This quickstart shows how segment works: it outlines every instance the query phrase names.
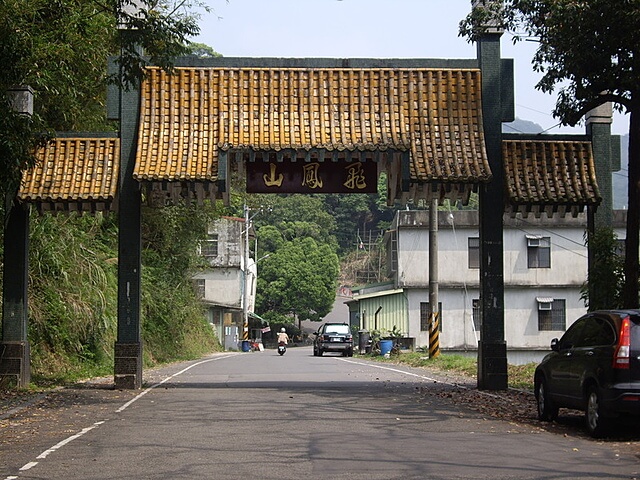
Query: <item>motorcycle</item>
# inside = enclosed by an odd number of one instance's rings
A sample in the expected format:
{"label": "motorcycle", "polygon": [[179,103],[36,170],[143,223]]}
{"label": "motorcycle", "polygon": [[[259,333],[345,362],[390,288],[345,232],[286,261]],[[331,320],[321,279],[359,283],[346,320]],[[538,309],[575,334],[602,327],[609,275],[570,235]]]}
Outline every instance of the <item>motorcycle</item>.
{"label": "motorcycle", "polygon": [[279,342],[277,348],[278,354],[282,356],[286,351],[286,346],[285,342]]}

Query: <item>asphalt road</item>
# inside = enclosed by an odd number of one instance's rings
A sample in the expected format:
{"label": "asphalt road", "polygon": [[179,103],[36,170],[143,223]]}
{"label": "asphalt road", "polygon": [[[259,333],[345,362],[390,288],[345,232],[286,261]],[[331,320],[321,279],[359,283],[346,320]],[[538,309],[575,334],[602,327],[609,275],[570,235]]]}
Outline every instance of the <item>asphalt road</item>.
{"label": "asphalt road", "polygon": [[424,371],[332,355],[314,357],[310,348],[291,348],[282,358],[274,351],[216,355],[199,361],[176,365],[151,373],[149,388],[133,392],[94,387],[68,391],[0,422],[0,479],[304,479],[561,479],[640,479],[640,462],[630,449],[576,435],[564,435],[541,429],[534,422],[521,424],[488,417],[455,400],[457,388]]}

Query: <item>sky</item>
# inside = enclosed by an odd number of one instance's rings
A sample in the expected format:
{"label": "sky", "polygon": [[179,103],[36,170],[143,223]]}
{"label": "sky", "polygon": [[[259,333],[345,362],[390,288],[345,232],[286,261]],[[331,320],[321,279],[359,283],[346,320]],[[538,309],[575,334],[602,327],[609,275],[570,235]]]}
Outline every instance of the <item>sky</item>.
{"label": "sky", "polygon": [[[208,45],[225,57],[336,58],[476,58],[476,47],[458,36],[458,23],[471,11],[471,0],[205,0],[212,12],[203,12],[199,23],[202,32],[193,41]],[[516,117],[537,123],[549,134],[585,133],[584,124],[573,128],[556,126],[559,122],[550,115],[556,101],[556,94],[546,94],[534,89],[541,75],[532,71],[531,61],[537,45],[532,42],[519,42],[513,46],[511,35],[504,33],[501,45],[502,57],[515,59],[515,83]],[[628,116],[615,114],[611,132],[617,134],[628,134]]]}

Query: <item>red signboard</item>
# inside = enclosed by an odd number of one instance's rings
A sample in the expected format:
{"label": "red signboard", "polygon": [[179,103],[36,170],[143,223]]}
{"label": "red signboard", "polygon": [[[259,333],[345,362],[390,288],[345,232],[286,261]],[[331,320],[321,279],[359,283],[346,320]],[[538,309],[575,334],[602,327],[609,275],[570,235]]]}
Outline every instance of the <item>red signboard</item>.
{"label": "red signboard", "polygon": [[328,161],[255,161],[246,163],[246,192],[251,193],[377,193],[377,163],[371,160],[363,161],[330,160]]}

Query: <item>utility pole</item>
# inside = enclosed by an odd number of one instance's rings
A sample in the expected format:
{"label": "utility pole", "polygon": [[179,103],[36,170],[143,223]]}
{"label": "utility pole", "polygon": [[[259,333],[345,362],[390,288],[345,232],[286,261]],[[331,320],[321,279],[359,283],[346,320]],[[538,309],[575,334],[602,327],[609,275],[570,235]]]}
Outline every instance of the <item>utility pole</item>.
{"label": "utility pole", "polygon": [[243,307],[243,329],[242,338],[243,342],[249,340],[248,306],[249,298],[249,273],[248,269],[249,259],[249,231],[250,225],[249,208],[245,203],[244,208],[244,218],[245,222],[244,237],[243,273],[243,297],[242,301]]}
{"label": "utility pole", "polygon": [[430,307],[429,330],[429,358],[434,358],[440,355],[439,341],[440,321],[439,303],[438,256],[438,198],[431,199],[430,209],[429,238],[429,299]]}

